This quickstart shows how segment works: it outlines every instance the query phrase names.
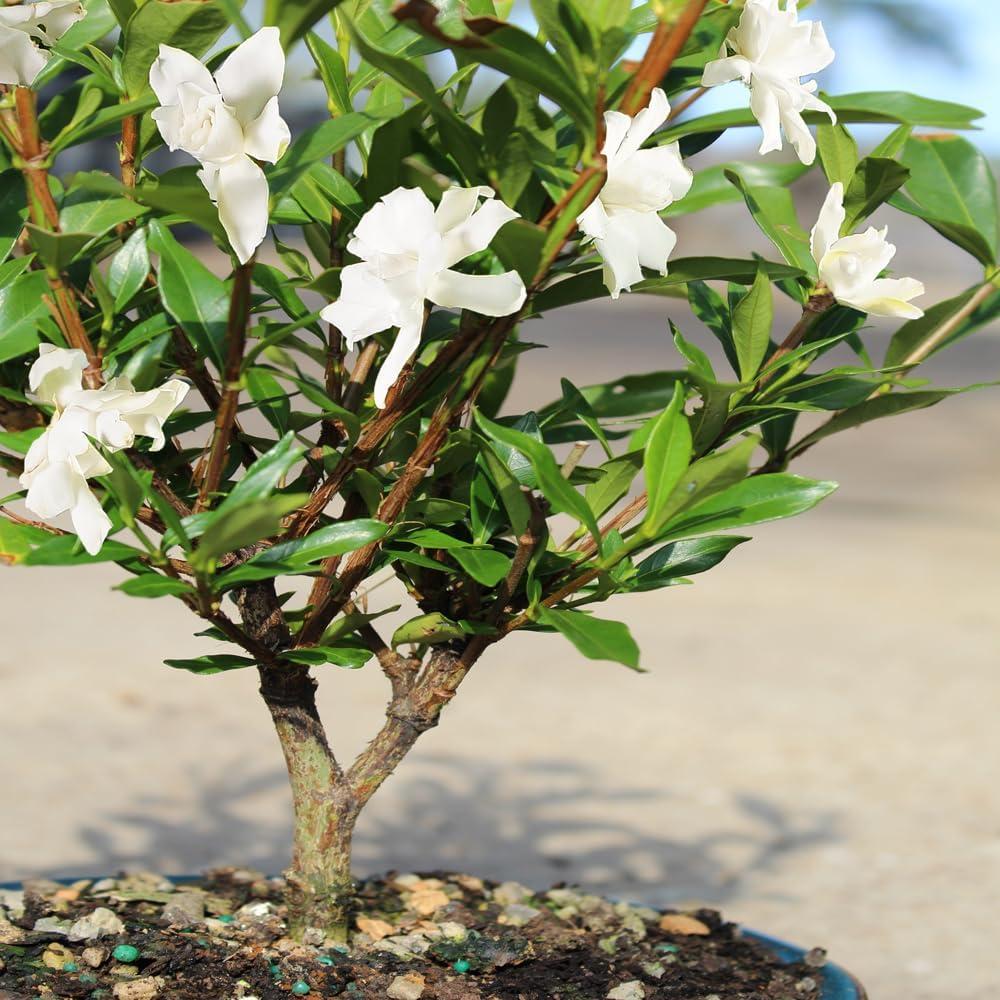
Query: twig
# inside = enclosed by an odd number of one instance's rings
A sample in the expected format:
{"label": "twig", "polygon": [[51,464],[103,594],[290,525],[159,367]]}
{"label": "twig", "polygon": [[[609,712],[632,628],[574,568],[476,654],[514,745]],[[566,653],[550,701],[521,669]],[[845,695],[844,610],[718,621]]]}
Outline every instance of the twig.
{"label": "twig", "polygon": [[195,509],[199,511],[205,509],[219,486],[227,458],[238,409],[238,402],[241,389],[242,366],[250,307],[251,283],[253,259],[236,268],[226,333],[227,353],[223,382],[223,391],[217,414],[213,438],[205,472]]}
{"label": "twig", "polygon": [[707,0],[690,0],[686,7],[672,24],[661,22],[655,31],[645,54],[621,102],[620,109],[625,114],[634,115],[647,105],[652,90],[661,83],[683,48],[707,4]]}

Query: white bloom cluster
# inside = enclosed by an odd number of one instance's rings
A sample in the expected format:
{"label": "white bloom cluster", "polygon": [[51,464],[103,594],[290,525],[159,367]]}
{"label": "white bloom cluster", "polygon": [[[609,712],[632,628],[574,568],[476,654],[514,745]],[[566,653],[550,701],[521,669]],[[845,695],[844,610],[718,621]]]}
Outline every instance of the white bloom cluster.
{"label": "white bloom cluster", "polygon": [[113,469],[95,446],[95,442],[112,453],[132,447],[138,434],[152,439],[151,450],[159,450],[165,443],[163,424],[184,399],[189,386],[181,380],[172,380],[149,392],[136,392],[126,378],[113,379],[98,390],[82,389],[82,378],[87,362],[83,352],[43,344],[29,374],[29,388],[43,401],[56,409],[48,428],[30,445],[20,483],[27,489],[26,506],[39,517],[49,520],[69,511],[75,531],[88,552],[95,555],[103,545],[112,523],[91,490],[87,480],[109,474]]}
{"label": "white bloom cluster", "polygon": [[42,0],[42,2],[0,7],[0,84],[29,86],[49,61],[50,55],[48,49],[75,23],[85,17],[85,12],[78,0]]}

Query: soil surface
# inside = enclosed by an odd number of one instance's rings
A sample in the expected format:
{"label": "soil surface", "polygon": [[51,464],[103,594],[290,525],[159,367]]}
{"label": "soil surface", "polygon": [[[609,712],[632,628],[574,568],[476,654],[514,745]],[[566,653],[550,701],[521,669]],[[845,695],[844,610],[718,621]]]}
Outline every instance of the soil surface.
{"label": "soil surface", "polygon": [[22,891],[0,890],[0,1000],[27,997],[86,997],[113,1000],[202,1000],[218,998],[277,1000],[291,996],[381,998],[396,1000],[659,1000],[818,1000],[824,953],[817,948],[801,964],[785,965],[710,909],[683,914],[616,903],[561,886],[539,894],[515,882],[496,883],[463,874],[391,874],[359,883],[348,944],[340,944],[311,929],[299,943],[286,936],[281,881],[253,872],[227,869],[210,873],[201,882],[176,884],[161,876],[146,873],[64,885],[44,879],[26,882]]}

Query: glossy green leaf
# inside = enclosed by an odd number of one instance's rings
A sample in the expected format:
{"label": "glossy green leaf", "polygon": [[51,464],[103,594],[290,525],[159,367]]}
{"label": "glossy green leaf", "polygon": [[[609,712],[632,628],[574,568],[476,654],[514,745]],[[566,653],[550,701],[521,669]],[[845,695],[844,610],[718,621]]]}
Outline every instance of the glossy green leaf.
{"label": "glossy green leaf", "polygon": [[842,123],[832,124],[828,121],[819,125],[816,132],[816,138],[819,157],[824,173],[830,184],[841,182],[846,188],[853,176],[859,160],[857,143]]}
{"label": "glossy green leaf", "polygon": [[770,343],[773,323],[773,300],[771,286],[764,273],[760,272],[751,289],[742,297],[733,310],[732,325],[734,343],[739,363],[739,373],[742,382],[749,382],[757,375],[764,360]]}
{"label": "glossy green leaf", "polygon": [[600,535],[596,520],[586,500],[563,476],[554,456],[545,444],[520,431],[492,422],[477,410],[475,416],[476,421],[486,436],[518,451],[528,459],[538,479],[539,488],[554,510],[571,515],[587,528],[600,545]]}
{"label": "glossy green leaf", "polygon": [[649,537],[655,537],[661,525],[668,501],[691,461],[692,437],[688,421],[683,411],[685,396],[682,384],[678,382],[674,386],[674,395],[669,405],[655,421],[645,447],[643,464],[648,499],[646,516],[641,529],[643,534]]}
{"label": "glossy green leaf", "polygon": [[[11,261],[1,267],[9,269],[9,265],[22,272],[15,277],[0,281],[0,363],[34,351],[38,347],[40,340],[38,332],[40,319],[49,314],[44,298],[50,291],[44,274],[37,271],[23,271],[23,262]],[[0,275],[6,273],[0,269]]]}
{"label": "glossy green leaf", "polygon": [[199,58],[207,51],[228,27],[228,19],[220,5],[199,0],[146,0],[130,18],[124,30],[124,56],[122,60],[122,72],[126,90],[130,97],[137,97],[148,88],[149,70],[158,53],[160,44],[174,45]]}
{"label": "glossy green leaf", "polygon": [[305,448],[296,443],[293,432],[289,432],[269,450],[258,458],[237,483],[216,511],[216,516],[222,518],[248,501],[254,501],[267,498],[278,488],[291,469],[304,453]]}
{"label": "glossy green leaf", "polygon": [[715,567],[736,547],[750,540],[746,537],[726,535],[687,539],[669,543],[637,564],[636,589],[657,589],[688,577],[705,572]]}
{"label": "glossy green leaf", "polygon": [[909,175],[907,167],[893,160],[868,156],[859,163],[845,191],[845,220],[842,230],[842,236],[851,233],[879,207],[887,201],[906,181]]}
{"label": "glossy green leaf", "polygon": [[315,25],[341,4],[342,0],[296,0],[292,3],[287,0],[265,0],[264,9],[264,24],[279,26],[283,44],[287,47],[304,36]]}
{"label": "glossy green leaf", "polygon": [[156,219],[149,223],[148,248],[160,256],[159,267],[159,292],[165,308],[189,336],[204,356],[210,358],[221,371],[224,366],[223,345],[229,309],[229,296],[224,282],[213,274],[189,251],[174,238],[169,229]]}
{"label": "glossy green leaf", "polygon": [[123,310],[146,284],[150,271],[150,262],[146,239],[146,229],[139,229],[131,234],[123,246],[113,257],[108,273],[108,285],[114,297],[115,310]]}
{"label": "glossy green leaf", "polygon": [[450,556],[476,581],[486,587],[494,587],[505,578],[511,567],[511,560],[501,553],[487,547],[464,547],[450,552]]}
{"label": "glossy green leaf", "polygon": [[192,565],[201,572],[208,571],[219,557],[276,535],[281,527],[282,517],[308,502],[308,495],[276,495],[258,499],[251,499],[237,506],[224,504],[208,519],[197,549],[191,559]]}
{"label": "glossy green leaf", "polygon": [[214,654],[191,659],[168,659],[164,661],[165,665],[200,675],[211,675],[238,669],[257,666],[256,661],[246,657],[230,654]]}
{"label": "glossy green leaf", "polygon": [[193,595],[195,592],[193,587],[185,581],[157,574],[146,574],[126,580],[115,588],[130,596],[145,598],[155,598],[167,596]]}
{"label": "glossy green leaf", "polygon": [[596,618],[581,611],[553,609],[542,606],[538,611],[538,622],[552,627],[568,638],[581,654],[592,660],[617,662],[638,671],[640,651],[628,628],[624,623]]}

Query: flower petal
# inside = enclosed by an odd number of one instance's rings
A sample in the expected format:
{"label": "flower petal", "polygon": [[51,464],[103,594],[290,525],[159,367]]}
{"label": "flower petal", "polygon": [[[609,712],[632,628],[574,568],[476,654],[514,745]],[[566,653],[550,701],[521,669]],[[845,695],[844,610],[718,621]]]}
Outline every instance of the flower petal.
{"label": "flower petal", "polygon": [[498,317],[514,314],[523,304],[527,293],[521,277],[513,271],[498,275],[470,275],[452,270],[444,270],[436,276],[428,291],[428,298],[437,305],[447,308],[471,310],[485,316]]}
{"label": "flower petal", "polygon": [[277,97],[273,97],[265,106],[261,114],[244,129],[245,152],[256,159],[275,164],[284,153],[290,143],[290,129],[280,114]]}
{"label": "flower petal", "polygon": [[725,84],[737,80],[741,80],[745,83],[749,82],[752,68],[748,60],[741,56],[730,56],[714,60],[706,64],[701,81],[701,87],[712,87]]}
{"label": "flower petal", "polygon": [[521,216],[499,199],[490,198],[464,222],[441,234],[443,238],[443,267],[449,267],[469,256],[486,249],[501,228],[511,221]]}
{"label": "flower petal", "polygon": [[639,111],[633,118],[625,138],[621,144],[614,159],[621,160],[634,156],[648,139],[666,122],[670,111],[669,99],[661,88],[654,88],[651,93],[648,106]]}
{"label": "flower petal", "polygon": [[371,261],[382,255],[417,253],[425,246],[432,235],[437,236],[434,205],[421,189],[400,187],[393,190],[367,211],[355,228],[354,235],[347,248],[350,252],[363,259]]}
{"label": "flower petal", "polygon": [[613,298],[618,299],[622,290],[630,290],[632,285],[642,280],[638,230],[635,222],[643,213],[625,211],[609,217],[603,237],[595,239],[595,247],[605,263],[605,284],[609,289]]}
{"label": "flower petal", "polygon": [[161,43],[158,55],[151,66],[149,76],[150,84],[161,106],[176,105],[180,103],[178,88],[183,83],[193,84],[205,93],[218,93],[218,89],[208,69],[196,58],[183,50]]}
{"label": "flower petal", "polygon": [[761,127],[763,134],[759,152],[762,155],[782,148],[780,104],[778,94],[775,88],[755,77],[751,85],[750,96],[750,108]]}
{"label": "flower petal", "polygon": [[494,197],[494,190],[486,185],[467,188],[455,185],[445,190],[435,211],[435,222],[439,232],[444,233],[460,225],[468,220],[478,207],[480,198],[489,199]]}
{"label": "flower petal", "polygon": [[844,194],[843,184],[838,181],[832,185],[821,209],[816,223],[812,230],[810,240],[810,248],[814,260],[819,266],[832,245],[841,238],[841,229],[845,221]]}
{"label": "flower petal", "polygon": [[[29,86],[48,62],[50,56],[40,48],[25,31],[9,28],[4,25],[0,27],[0,83],[4,84]],[[17,8],[0,9],[1,14]]]}
{"label": "flower petal", "polygon": [[639,259],[641,266],[665,275],[668,271],[668,258],[675,248],[677,237],[673,230],[655,213],[642,213],[634,220],[635,232],[638,239]]}
{"label": "flower petal", "polygon": [[80,350],[60,348],[48,343],[44,343],[39,346],[39,357],[33,364],[29,372],[29,389],[43,401],[63,410],[68,404],[73,394],[81,391],[83,373],[87,366],[86,354]]}
{"label": "flower petal", "polygon": [[389,390],[395,385],[407,363],[414,355],[419,347],[423,321],[423,310],[422,305],[410,310],[410,313],[401,325],[397,336],[377,375],[374,390],[374,400],[378,408],[385,408]]}
{"label": "flower petal", "polygon": [[218,206],[220,220],[239,262],[244,265],[252,256],[266,235],[269,215],[269,190],[267,181],[262,169],[246,155],[217,167],[211,188],[206,181],[206,187]]}
{"label": "flower petal", "polygon": [[394,302],[390,297],[385,283],[378,275],[372,265],[366,261],[346,266],[341,273],[341,290],[339,298],[322,310],[321,317],[337,328],[344,337],[349,347],[353,348],[360,340],[396,325]]}
{"label": "flower petal", "polygon": [[85,480],[81,478],[77,484],[75,499],[70,514],[74,529],[85,549],[91,555],[96,555],[101,549],[113,524]]}
{"label": "flower petal", "polygon": [[924,315],[923,310],[912,304],[909,300],[925,293],[924,284],[916,279],[906,277],[895,279],[886,278],[876,279],[854,302],[846,303],[871,315],[911,319],[917,319]]}
{"label": "flower petal", "polygon": [[285,68],[285,57],[281,46],[279,30],[275,27],[264,27],[240,44],[226,59],[215,75],[219,90],[227,103],[235,109],[237,116],[245,126],[261,115],[266,106],[279,92],[282,86]]}

